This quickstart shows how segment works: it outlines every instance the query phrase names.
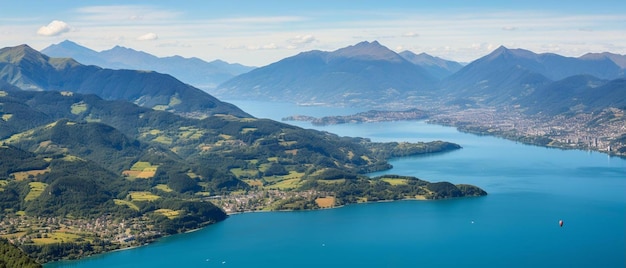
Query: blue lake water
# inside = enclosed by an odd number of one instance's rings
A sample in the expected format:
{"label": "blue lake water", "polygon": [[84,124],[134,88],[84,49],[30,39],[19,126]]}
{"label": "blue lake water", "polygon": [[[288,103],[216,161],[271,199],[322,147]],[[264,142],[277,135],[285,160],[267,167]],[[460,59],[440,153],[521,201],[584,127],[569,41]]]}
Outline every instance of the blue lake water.
{"label": "blue lake water", "polygon": [[[461,144],[464,148],[453,152],[392,160],[393,169],[371,175],[390,173],[415,176],[427,180],[474,184],[490,192],[487,197],[432,201],[404,201],[351,205],[336,209],[300,212],[269,212],[232,215],[225,221],[195,232],[167,237],[147,246],[104,254],[76,261],[50,263],[46,267],[342,267],[626,267],[626,160],[593,152],[552,149],[525,145],[497,138],[460,133],[453,128],[431,125],[421,122],[389,122],[381,123],[314,127],[344,136],[368,137],[375,141],[418,141],[445,140]],[[318,116],[355,113],[354,109],[333,110],[323,107],[299,107],[288,104],[272,104],[253,102],[233,102],[255,116],[275,119],[294,114]],[[291,122],[302,127],[314,128],[306,122]],[[562,218],[564,225],[559,227],[558,222]]]}

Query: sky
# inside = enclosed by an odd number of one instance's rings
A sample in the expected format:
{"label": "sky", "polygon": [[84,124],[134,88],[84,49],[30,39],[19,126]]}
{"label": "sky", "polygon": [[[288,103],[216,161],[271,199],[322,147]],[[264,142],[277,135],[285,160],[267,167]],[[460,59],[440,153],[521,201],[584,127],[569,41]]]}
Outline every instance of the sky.
{"label": "sky", "polygon": [[567,1],[537,0],[514,1],[414,0],[410,1],[380,0],[375,1],[327,0],[306,1],[246,0],[215,1],[211,0],[149,1],[65,1],[3,0],[0,10],[0,48],[26,44],[38,50],[65,40],[69,40],[97,51],[107,50],[117,45],[142,51],[161,57],[177,55],[185,57],[195,57],[208,61],[220,59],[228,62],[260,67],[309,50],[331,51],[365,41],[376,41],[397,52],[409,50],[415,53],[426,53],[446,59],[462,62],[470,62],[491,52],[501,45],[511,48],[522,48],[538,53],[555,53],[560,55],[577,57],[589,52],[607,52],[626,54],[626,0]]}

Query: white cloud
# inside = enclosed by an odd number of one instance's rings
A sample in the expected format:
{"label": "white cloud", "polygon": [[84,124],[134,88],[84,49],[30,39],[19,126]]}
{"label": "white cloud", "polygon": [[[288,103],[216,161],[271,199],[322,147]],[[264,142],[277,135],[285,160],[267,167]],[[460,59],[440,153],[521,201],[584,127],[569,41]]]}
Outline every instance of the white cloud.
{"label": "white cloud", "polygon": [[158,35],[154,33],[147,33],[145,34],[140,36],[136,38],[139,41],[147,41],[156,40],[158,39]]}
{"label": "white cloud", "polygon": [[502,27],[502,30],[507,31],[514,31],[518,29],[517,27],[510,26],[509,26]]}
{"label": "white cloud", "polygon": [[316,39],[313,35],[308,34],[310,35],[298,35],[293,38],[288,40],[288,42],[295,45],[304,44],[309,44],[317,40]]}
{"label": "white cloud", "polygon": [[271,44],[267,44],[262,47],[264,49],[276,49],[279,47],[274,43],[269,43]]}
{"label": "white cloud", "polygon": [[407,32],[405,33],[401,36],[406,37],[417,37],[420,35],[414,32]]}
{"label": "white cloud", "polygon": [[37,33],[38,35],[47,36],[57,36],[63,33],[68,32],[72,29],[68,24],[62,21],[56,20],[51,21],[47,26],[43,26],[38,29]]}

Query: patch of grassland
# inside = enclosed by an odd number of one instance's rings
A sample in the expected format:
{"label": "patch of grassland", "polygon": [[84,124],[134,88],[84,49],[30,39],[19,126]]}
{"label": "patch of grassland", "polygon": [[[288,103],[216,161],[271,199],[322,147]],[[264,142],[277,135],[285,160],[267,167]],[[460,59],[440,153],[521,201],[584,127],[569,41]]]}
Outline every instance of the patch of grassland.
{"label": "patch of grassland", "polygon": [[155,213],[160,214],[168,218],[168,219],[172,219],[176,218],[180,215],[181,211],[177,210],[165,209],[158,209],[154,211]]}
{"label": "patch of grassland", "polygon": [[8,96],[8,93],[5,91],[0,91],[0,97],[4,97]]}
{"label": "patch of grassland", "polygon": [[176,96],[172,96],[170,99],[169,106],[175,106],[182,103],[182,100],[180,99]]}
{"label": "patch of grassland", "polygon": [[71,105],[71,113],[77,115],[82,113],[86,111],[87,111],[88,106],[87,104],[83,102],[78,102],[80,103],[75,103]]}
{"label": "patch of grassland", "polygon": [[156,200],[160,198],[160,196],[150,193],[152,192],[144,191],[136,191],[134,192],[130,192],[129,195],[130,199],[134,201],[152,201]]}
{"label": "patch of grassland", "polygon": [[271,157],[267,158],[268,161],[271,162],[278,162],[278,157]]}
{"label": "patch of grassland", "polygon": [[155,188],[157,189],[168,193],[174,191],[166,184],[159,184],[154,187]]}
{"label": "patch of grassland", "polygon": [[206,197],[210,196],[212,194],[209,192],[196,192],[195,195]]}
{"label": "patch of grassland", "polygon": [[171,137],[163,136],[159,136],[152,140],[152,141],[167,145],[171,145],[173,143],[173,139]]}
{"label": "patch of grassland", "polygon": [[256,177],[258,174],[258,170],[251,169],[233,168],[230,170],[236,177],[241,178],[245,178]]}
{"label": "patch of grassland", "polygon": [[243,181],[250,186],[262,187],[263,185],[263,184],[262,180],[256,179],[247,179]]}
{"label": "patch of grassland", "polygon": [[85,161],[79,157],[71,155],[67,155],[62,159],[65,161],[71,162],[80,161]]}
{"label": "patch of grassland", "polygon": [[34,170],[18,172],[11,173],[10,176],[11,176],[17,181],[21,181],[27,179],[32,175],[34,177],[39,176],[37,175],[42,175],[51,171],[50,168],[45,168],[47,169],[39,170]]}
{"label": "patch of grassland", "polygon": [[136,211],[139,211],[139,207],[133,203],[129,201],[118,199],[114,199],[114,203],[117,205],[124,205]]}
{"label": "patch of grassland", "polygon": [[288,146],[294,145],[297,144],[297,141],[283,141],[279,142],[279,145],[287,147]]}
{"label": "patch of grassland", "polygon": [[315,203],[321,208],[328,208],[333,207],[335,206],[336,198],[331,196],[329,197],[322,197],[315,199]]}
{"label": "patch of grassland", "polygon": [[27,232],[25,231],[19,231],[21,232],[17,232],[9,234],[4,234],[0,235],[0,237],[7,239],[13,239],[21,237],[27,234]]}
{"label": "patch of grassland", "polygon": [[85,117],[85,121],[90,122],[101,122],[101,119],[97,117],[92,114],[89,114],[89,115]]}
{"label": "patch of grassland", "polygon": [[202,138],[202,137],[205,133],[205,132],[199,129],[191,127],[181,127],[180,126],[179,131],[180,129],[179,138],[196,140]]}
{"label": "patch of grassland", "polygon": [[39,245],[52,244],[66,242],[75,242],[75,241],[82,236],[80,236],[76,234],[63,232],[55,232],[46,234],[49,237],[45,238],[34,238],[32,239],[35,245]]}
{"label": "patch of grassland", "polygon": [[218,135],[221,139],[228,140],[229,140],[233,138],[231,135],[224,134],[220,134]]}
{"label": "patch of grassland", "polygon": [[290,149],[292,150],[287,150],[283,151],[287,154],[290,154],[295,156],[296,155],[298,154],[298,149]]}
{"label": "patch of grassland", "polygon": [[239,121],[242,122],[254,122],[258,120],[254,118],[253,118],[240,118]]}
{"label": "patch of grassland", "polygon": [[339,179],[335,180],[317,180],[318,183],[323,184],[341,184],[345,183],[346,180],[344,179]]}
{"label": "patch of grassland", "polygon": [[156,105],[151,108],[154,110],[160,111],[164,111],[168,108],[170,107],[167,105]]}
{"label": "patch of grassland", "polygon": [[30,182],[29,184],[30,190],[24,200],[26,201],[30,201],[35,199],[40,196],[48,185],[48,184],[41,182]]}
{"label": "patch of grassland", "polygon": [[2,120],[7,121],[9,121],[12,117],[14,115],[10,114],[3,114],[2,116]]}
{"label": "patch of grassland", "polygon": [[395,178],[382,178],[381,180],[395,186],[396,185],[407,185],[408,183],[409,182],[405,179]]}
{"label": "patch of grassland", "polygon": [[300,186],[302,181],[301,179],[297,178],[293,179],[288,179],[280,181],[277,183],[265,187],[271,189],[276,189],[285,190],[294,189]]}
{"label": "patch of grassland", "polygon": [[0,180],[0,192],[3,191],[4,191],[4,187],[8,184],[8,181],[6,180]]}
{"label": "patch of grassland", "polygon": [[26,212],[21,210],[19,212],[18,210],[15,214],[18,216],[25,216],[26,214]]}
{"label": "patch of grassland", "polygon": [[242,128],[241,133],[241,134],[245,134],[249,132],[253,132],[257,130],[257,128]]}
{"label": "patch of grassland", "polygon": [[145,162],[139,161],[132,166],[130,170],[126,170],[122,172],[123,173],[121,174],[129,179],[133,179],[140,178],[145,179],[154,177],[159,166],[157,165],[153,165],[149,162]]}

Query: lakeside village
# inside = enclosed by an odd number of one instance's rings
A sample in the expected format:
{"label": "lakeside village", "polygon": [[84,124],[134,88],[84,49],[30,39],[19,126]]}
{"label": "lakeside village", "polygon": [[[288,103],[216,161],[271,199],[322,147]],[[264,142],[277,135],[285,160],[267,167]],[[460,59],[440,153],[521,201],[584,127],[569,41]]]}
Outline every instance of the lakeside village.
{"label": "lakeside village", "polygon": [[282,121],[308,121],[315,125],[329,125],[351,123],[365,123],[410,120],[424,120],[428,123],[456,127],[459,131],[482,135],[495,136],[534,145],[566,149],[576,149],[597,151],[611,155],[626,156],[626,117],[623,109],[609,108],[593,113],[579,113],[573,116],[567,116],[561,115],[551,116],[539,114],[535,115],[527,115],[514,107],[508,108],[477,108],[461,109],[454,107],[432,105],[423,110],[408,107],[403,111],[371,111],[345,116],[328,116],[319,118],[303,115],[286,116]]}
{"label": "lakeside village", "polygon": [[[28,216],[23,213],[7,213],[0,215],[0,237],[6,238],[12,243],[19,246],[26,245],[41,245],[66,243],[83,244],[90,243],[90,252],[84,252],[68,257],[71,259],[113,250],[139,246],[151,242],[165,235],[154,228],[154,224],[150,218],[145,216],[125,219],[116,218],[111,215],[103,215],[93,220],[82,219],[67,217],[36,217]],[[274,190],[267,190],[251,191],[218,196],[206,197],[204,201],[211,202],[220,207],[228,214],[256,211],[299,209],[291,206],[298,204],[297,200],[308,201],[315,201],[318,208],[325,208],[332,207],[336,201],[331,197],[321,197],[329,194],[311,190],[302,192]],[[309,204],[312,202],[302,202]]]}

